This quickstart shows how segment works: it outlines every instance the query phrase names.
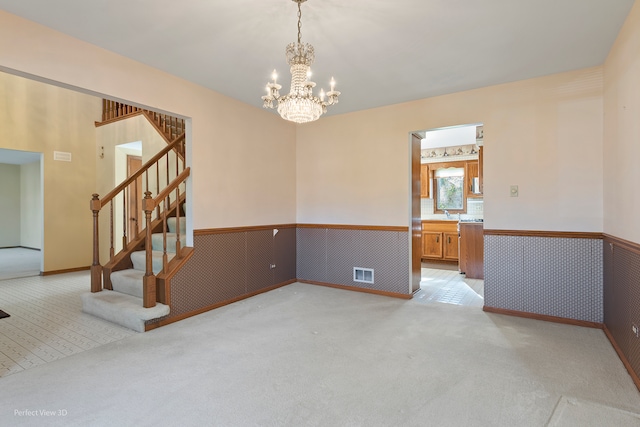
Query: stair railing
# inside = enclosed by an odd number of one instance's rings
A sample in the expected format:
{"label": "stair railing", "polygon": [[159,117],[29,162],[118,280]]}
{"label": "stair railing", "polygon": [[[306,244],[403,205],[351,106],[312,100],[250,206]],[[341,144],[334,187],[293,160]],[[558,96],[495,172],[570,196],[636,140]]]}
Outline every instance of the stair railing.
{"label": "stair railing", "polygon": [[144,113],[156,126],[159,131],[166,136],[168,141],[172,141],[185,132],[185,120],[166,114],[159,113],[154,111],[148,110],[111,100],[103,99],[102,105],[103,109],[102,118],[102,122],[109,122],[128,117],[137,114]]}
{"label": "stair railing", "polygon": [[[122,210],[122,250],[126,250],[130,241],[138,236],[138,230],[128,230],[129,218],[134,224],[139,224],[140,220],[139,213],[144,210],[146,197],[142,201],[142,210],[137,209],[130,215],[131,211],[128,199],[133,186],[138,178],[144,177],[145,187],[145,193],[151,193],[155,186],[155,194],[160,194],[170,186],[170,182],[183,174],[186,169],[184,157],[175,155],[174,151],[184,153],[185,135],[182,134],[150,159],[137,171],[101,199],[98,194],[93,194],[90,204],[90,208],[93,213],[93,259],[91,269],[91,292],[98,292],[102,290],[102,266],[100,262],[100,248],[99,241],[100,229],[99,225],[100,221],[99,214],[104,207],[109,205],[109,237],[110,241],[109,254],[109,259],[113,259],[115,255],[114,242],[115,238],[114,221],[115,202],[121,198]],[[160,219],[164,216],[158,203],[154,207],[156,214],[156,219]],[[161,187],[161,170],[166,178],[166,184]],[[172,152],[175,159],[173,171],[171,163]],[[176,198],[173,202],[177,206],[180,199]],[[147,225],[147,234],[151,231],[145,217]],[[155,185],[149,177],[155,178]],[[169,198],[169,206],[173,203]],[[155,176],[152,175],[155,167]],[[150,244],[150,235],[148,239]],[[168,193],[166,197],[170,197]]]}
{"label": "stair railing", "polygon": [[[143,208],[145,213],[146,221],[145,256],[145,274],[143,280],[143,307],[148,308],[155,306],[156,302],[156,277],[153,272],[153,261],[151,219],[154,210],[157,210],[161,204],[164,204],[164,211],[167,212],[171,204],[170,197],[171,193],[175,191],[175,201],[181,200],[180,195],[180,187],[186,180],[190,174],[190,168],[185,168],[167,187],[154,198],[151,197],[151,192],[146,192],[143,202]],[[167,243],[166,228],[167,230],[167,216],[163,215],[163,268],[162,272],[166,272],[168,264]],[[176,259],[181,259],[180,242],[180,210],[178,206],[176,209],[176,240],[175,255]]]}

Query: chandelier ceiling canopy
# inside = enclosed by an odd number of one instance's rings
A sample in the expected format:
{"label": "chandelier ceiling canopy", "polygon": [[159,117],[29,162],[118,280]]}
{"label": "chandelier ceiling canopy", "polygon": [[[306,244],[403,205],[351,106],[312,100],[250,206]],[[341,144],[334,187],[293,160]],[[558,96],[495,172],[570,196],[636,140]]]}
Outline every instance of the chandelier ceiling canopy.
{"label": "chandelier ceiling canopy", "polygon": [[272,75],[273,81],[266,84],[267,95],[262,96],[264,108],[273,108],[277,103],[277,110],[283,119],[299,123],[304,123],[314,121],[327,111],[327,106],[337,104],[340,92],[335,90],[335,81],[332,76],[330,84],[330,91],[325,94],[324,90],[320,90],[319,96],[313,95],[313,89],[317,84],[309,80],[311,73],[310,67],[315,58],[314,48],[310,43],[301,43],[301,3],[308,0],[291,0],[298,4],[298,25],[297,42],[288,44],[286,48],[286,58],[290,67],[291,79],[290,92],[282,97],[279,92],[282,86],[277,83],[277,74],[275,69]]}

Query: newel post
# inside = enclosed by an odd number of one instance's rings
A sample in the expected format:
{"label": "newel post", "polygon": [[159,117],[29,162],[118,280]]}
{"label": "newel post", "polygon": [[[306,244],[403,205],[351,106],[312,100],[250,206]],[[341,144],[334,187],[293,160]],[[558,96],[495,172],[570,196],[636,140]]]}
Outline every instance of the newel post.
{"label": "newel post", "polygon": [[151,196],[151,192],[146,191],[142,206],[145,213],[145,227],[146,231],[145,242],[145,251],[146,259],[145,274],[143,280],[143,307],[148,308],[154,307],[156,304],[156,278],[153,272],[152,245],[151,217],[154,209],[154,202]]}
{"label": "newel post", "polygon": [[98,194],[94,193],[90,202],[90,208],[93,213],[93,259],[91,267],[91,292],[100,292],[102,289],[102,266],[100,265],[99,254],[99,212],[101,208],[101,202]]}

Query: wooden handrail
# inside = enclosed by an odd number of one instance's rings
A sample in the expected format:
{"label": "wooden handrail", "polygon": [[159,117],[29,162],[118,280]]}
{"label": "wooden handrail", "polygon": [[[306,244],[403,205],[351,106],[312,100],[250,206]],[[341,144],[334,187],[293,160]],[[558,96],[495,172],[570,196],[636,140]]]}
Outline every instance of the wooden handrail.
{"label": "wooden handrail", "polygon": [[160,151],[149,160],[137,171],[101,199],[101,204],[100,208],[103,208],[108,203],[125,188],[133,182],[144,173],[167,153],[172,150],[185,139],[185,134],[182,134],[171,143]]}
{"label": "wooden handrail", "polygon": [[190,175],[190,167],[187,167],[166,187],[153,199],[153,207],[155,208],[174,190]]}

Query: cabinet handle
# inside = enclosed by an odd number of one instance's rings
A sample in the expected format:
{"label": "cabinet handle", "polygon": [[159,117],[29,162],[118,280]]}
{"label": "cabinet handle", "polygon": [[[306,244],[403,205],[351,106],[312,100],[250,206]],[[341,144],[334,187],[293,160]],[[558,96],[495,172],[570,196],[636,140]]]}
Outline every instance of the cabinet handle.
{"label": "cabinet handle", "polygon": [[449,235],[448,240],[448,244],[452,243],[451,242],[451,239]]}
{"label": "cabinet handle", "polygon": [[436,236],[436,243],[439,243],[439,236],[440,235]]}

